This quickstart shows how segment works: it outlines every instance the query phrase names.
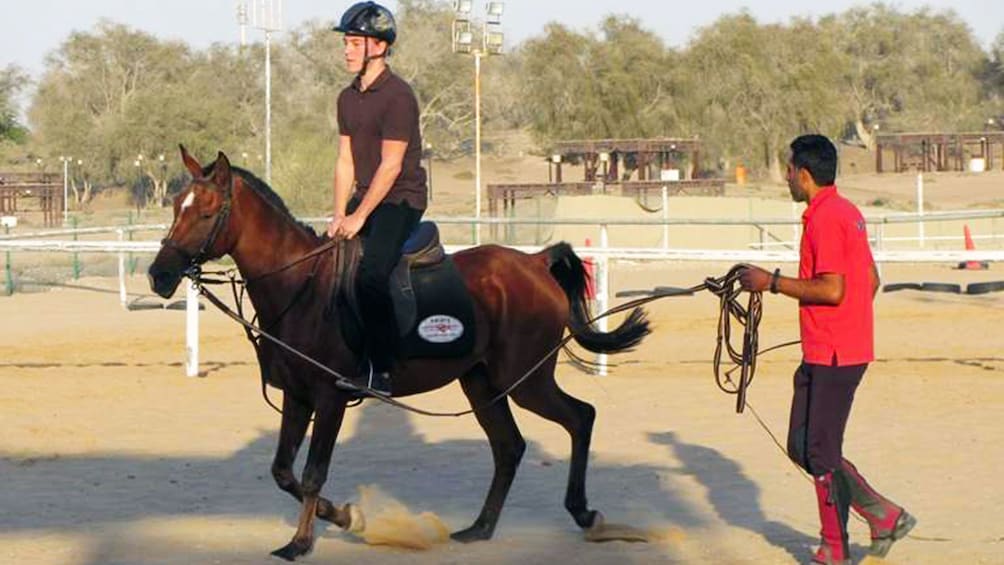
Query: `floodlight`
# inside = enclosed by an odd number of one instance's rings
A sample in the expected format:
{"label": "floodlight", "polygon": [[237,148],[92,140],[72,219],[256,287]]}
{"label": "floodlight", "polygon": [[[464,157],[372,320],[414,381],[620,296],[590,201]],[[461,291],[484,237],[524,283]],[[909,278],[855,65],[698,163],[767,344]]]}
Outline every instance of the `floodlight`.
{"label": "floodlight", "polygon": [[486,31],[484,35],[484,43],[485,51],[491,54],[500,54],[503,50],[504,35],[502,32],[490,31]]}
{"label": "floodlight", "polygon": [[471,52],[473,41],[473,33],[470,31],[458,31],[455,36],[455,51],[467,53]]}
{"label": "floodlight", "polygon": [[503,15],[504,7],[504,2],[487,2],[486,8],[486,12],[489,17],[493,17],[498,18]]}
{"label": "floodlight", "polygon": [[462,17],[467,18],[471,15],[472,9],[472,0],[455,0],[454,5],[455,11],[457,15]]}

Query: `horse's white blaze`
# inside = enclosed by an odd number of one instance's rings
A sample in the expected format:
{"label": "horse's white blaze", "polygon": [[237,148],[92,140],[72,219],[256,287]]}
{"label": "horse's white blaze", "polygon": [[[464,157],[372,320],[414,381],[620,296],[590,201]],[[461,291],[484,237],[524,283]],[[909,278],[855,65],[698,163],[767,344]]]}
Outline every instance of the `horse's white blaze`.
{"label": "horse's white blaze", "polygon": [[173,237],[175,228],[177,224],[178,219],[185,210],[190,207],[194,204],[195,196],[194,191],[190,190],[187,195],[182,204],[179,212],[177,217],[174,219],[166,237],[166,239],[170,239]]}
{"label": "horse's white blaze", "polygon": [[194,203],[195,197],[194,191],[190,191],[185,199],[182,204],[181,207],[182,210],[186,209]]}

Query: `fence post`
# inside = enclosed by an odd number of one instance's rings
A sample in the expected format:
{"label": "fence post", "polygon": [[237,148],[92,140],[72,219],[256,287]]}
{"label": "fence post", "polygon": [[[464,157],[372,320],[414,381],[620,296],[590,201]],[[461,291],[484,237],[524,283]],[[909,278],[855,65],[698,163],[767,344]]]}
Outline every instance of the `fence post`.
{"label": "fence post", "polygon": [[542,204],[540,196],[536,196],[534,199],[536,203],[536,211],[537,217],[535,237],[535,245],[541,245],[542,239],[542,226],[540,221],[542,214]]}
{"label": "fence post", "polygon": [[[125,254],[119,250],[118,257],[119,292],[120,302],[122,307],[127,309],[127,299],[125,275],[125,262],[126,264]],[[116,230],[119,242],[124,241],[124,230],[123,229]]]}
{"label": "fence post", "polygon": [[662,216],[664,221],[663,228],[662,247],[665,251],[669,246],[669,226],[668,222],[669,218],[668,202],[668,191],[667,186],[663,185],[661,193],[662,201]]}
{"label": "fence post", "polygon": [[[133,253],[129,252],[128,256],[128,260],[129,270],[130,275],[135,275],[136,268],[138,263],[138,259],[134,257]],[[128,218],[127,222],[130,229],[128,229],[128,237],[129,241],[133,241],[134,237],[134,232],[131,228],[133,224],[133,217],[131,209],[128,214]]]}
{"label": "fence post", "polygon": [[[73,260],[72,267],[74,280],[78,280],[82,270],[79,259],[79,254],[76,252],[73,253]],[[78,220],[76,216],[72,216],[71,220],[73,231],[73,240],[78,241],[78,235],[76,231],[78,227]]]}
{"label": "fence post", "polygon": [[[11,259],[11,253],[10,249],[7,249],[5,255],[5,274],[6,278],[5,285],[7,296],[11,296],[14,291],[14,284],[12,276]],[[10,227],[5,224],[4,226],[5,234],[9,235]]]}
{"label": "fence post", "polygon": [[918,232],[919,244],[921,248],[925,248],[925,228],[923,219],[924,211],[924,186],[923,173],[918,173],[917,178],[916,192],[918,223]]}
{"label": "fence post", "polygon": [[[606,252],[609,248],[608,235],[608,226],[605,224],[601,224],[600,241],[600,247],[603,252],[596,259],[596,269],[597,273],[596,288],[597,305],[601,314],[609,308],[609,260]],[[598,370],[598,375],[605,376],[608,374],[607,365],[607,354],[599,354],[597,358]],[[598,320],[598,329],[602,332],[607,332],[609,319],[605,317]]]}
{"label": "fence post", "polygon": [[191,281],[184,281],[187,290],[186,297],[186,375],[189,377],[195,377],[199,375],[198,367],[199,355],[199,308],[198,293],[194,285]]}

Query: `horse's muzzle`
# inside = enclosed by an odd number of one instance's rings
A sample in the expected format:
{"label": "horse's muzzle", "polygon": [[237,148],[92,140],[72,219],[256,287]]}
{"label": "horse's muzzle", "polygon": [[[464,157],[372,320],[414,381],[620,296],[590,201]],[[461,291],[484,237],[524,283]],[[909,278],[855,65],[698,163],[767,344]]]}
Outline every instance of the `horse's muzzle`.
{"label": "horse's muzzle", "polygon": [[175,292],[181,281],[181,273],[177,271],[157,269],[155,265],[151,265],[148,271],[148,278],[151,290],[163,298],[170,298]]}

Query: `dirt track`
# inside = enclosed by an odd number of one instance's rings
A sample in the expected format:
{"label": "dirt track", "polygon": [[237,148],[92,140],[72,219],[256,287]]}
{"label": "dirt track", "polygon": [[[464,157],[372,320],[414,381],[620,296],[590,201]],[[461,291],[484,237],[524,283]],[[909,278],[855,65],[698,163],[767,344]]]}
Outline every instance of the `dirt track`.
{"label": "dirt track", "polygon": [[[11,563],[258,563],[292,536],[298,505],[273,485],[269,469],[279,419],[261,400],[251,351],[238,328],[218,314],[207,312],[201,324],[204,378],[188,379],[182,374],[184,313],[172,311],[124,312],[113,294],[70,290],[0,299],[0,383],[4,433],[0,437],[0,561]],[[586,544],[562,507],[569,443],[562,429],[520,410],[514,411],[529,445],[494,541],[468,546],[449,544],[421,553],[367,546],[331,527],[323,529],[309,562],[548,563],[557,560],[591,563],[804,563],[818,530],[811,486],[788,464],[750,414],[733,414],[734,399],[717,392],[710,373],[717,304],[708,295],[662,301],[652,307],[655,335],[604,378],[588,377],[563,364],[559,368],[562,387],[598,407],[588,487],[590,503],[615,521],[656,530],[662,539],[650,544]],[[1004,357],[1001,352],[1004,293],[964,296],[909,291],[880,295],[877,304],[878,361],[868,371],[849,426],[846,453],[873,482],[920,517],[915,535],[953,541],[901,541],[889,556],[892,563],[1004,563],[1000,518],[1004,497],[998,478],[1004,444],[999,422],[1004,402]],[[355,498],[358,484],[376,484],[415,511],[434,511],[453,529],[465,528],[476,515],[490,480],[491,454],[474,419],[422,419],[369,403],[352,411],[344,426],[325,493],[338,502]],[[763,358],[749,401],[775,433],[785,434],[790,374],[799,355],[790,349]],[[613,290],[692,284],[728,265],[620,265],[613,271]],[[768,295],[760,343],[768,345],[792,338],[797,332],[793,303]],[[1001,273],[904,266],[884,269],[886,281],[1001,280]],[[466,407],[457,385],[414,400],[424,408],[453,410]],[[852,523],[853,550],[858,557],[867,543],[866,526]],[[113,281],[96,279],[86,283],[111,288]],[[133,291],[145,292],[142,279],[135,279]]]}

